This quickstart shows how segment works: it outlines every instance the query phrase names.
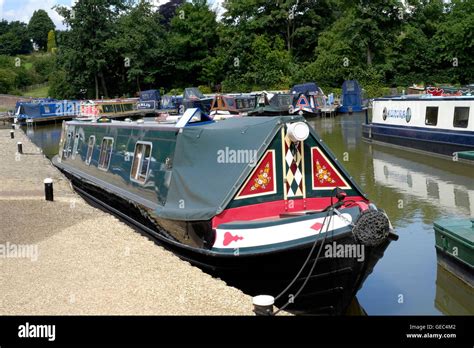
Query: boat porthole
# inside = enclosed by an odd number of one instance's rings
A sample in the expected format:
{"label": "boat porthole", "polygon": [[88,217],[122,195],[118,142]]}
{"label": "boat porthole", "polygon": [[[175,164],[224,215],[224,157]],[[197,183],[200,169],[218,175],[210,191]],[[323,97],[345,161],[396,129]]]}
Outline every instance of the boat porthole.
{"label": "boat porthole", "polygon": [[406,111],[406,122],[409,123],[411,119],[411,108],[408,107]]}
{"label": "boat porthole", "polygon": [[384,122],[387,118],[388,112],[387,113],[387,109],[386,106],[383,110],[383,115],[382,115]]}

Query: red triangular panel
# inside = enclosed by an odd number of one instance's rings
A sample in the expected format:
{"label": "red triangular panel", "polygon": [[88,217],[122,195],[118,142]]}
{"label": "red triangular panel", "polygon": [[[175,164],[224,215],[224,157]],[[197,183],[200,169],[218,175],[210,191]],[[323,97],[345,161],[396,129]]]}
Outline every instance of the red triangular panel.
{"label": "red triangular panel", "polygon": [[236,198],[243,198],[247,197],[260,195],[265,194],[276,193],[276,185],[274,157],[274,151],[268,151],[253,172]]}
{"label": "red triangular panel", "polygon": [[313,146],[312,151],[312,163],[313,185],[313,189],[331,189],[336,187],[345,188],[350,188],[350,187],[337,170],[330,162],[327,157],[323,154],[319,148]]}

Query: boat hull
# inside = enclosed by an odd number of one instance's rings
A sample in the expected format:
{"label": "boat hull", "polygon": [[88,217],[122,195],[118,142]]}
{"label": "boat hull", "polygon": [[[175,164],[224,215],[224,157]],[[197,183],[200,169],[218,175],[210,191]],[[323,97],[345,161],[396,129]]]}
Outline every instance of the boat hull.
{"label": "boat hull", "polygon": [[[181,258],[200,268],[206,272],[225,281],[228,285],[235,286],[251,296],[262,294],[276,296],[289,285],[300,270],[314,245],[313,241],[304,244],[263,253],[241,254],[217,253],[208,249],[191,247],[171,239],[168,232],[156,226],[143,213],[145,209],[135,203],[114,195],[91,183],[84,181],[62,169],[71,181],[74,187],[85,199],[125,220],[143,233]],[[376,247],[365,247],[363,260],[354,257],[348,258],[326,257],[325,250],[336,243],[340,245],[358,244],[349,230],[347,233],[334,235],[329,232],[327,237],[316,244],[312,256],[296,281],[276,302],[276,306],[282,306],[288,301],[293,301],[286,309],[296,314],[312,314],[335,315],[344,313],[360,288],[390,243],[396,236],[392,235],[380,245]],[[293,298],[308,276],[320,247],[321,251],[314,269],[298,297]],[[179,228],[180,221],[161,221],[160,225],[175,226]]]}
{"label": "boat hull", "polygon": [[474,135],[466,134],[466,132],[429,131],[422,129],[416,129],[416,127],[404,127],[386,126],[375,124],[362,124],[362,130],[363,138],[368,141],[391,145],[405,148],[412,151],[418,151],[445,156],[452,158],[455,152],[469,151],[474,149]]}

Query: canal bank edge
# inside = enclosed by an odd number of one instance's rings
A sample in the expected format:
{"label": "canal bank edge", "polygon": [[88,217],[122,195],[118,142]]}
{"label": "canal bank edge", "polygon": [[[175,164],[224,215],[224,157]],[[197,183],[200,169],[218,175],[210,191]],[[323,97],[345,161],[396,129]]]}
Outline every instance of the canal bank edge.
{"label": "canal bank edge", "polygon": [[[251,297],[179,259],[171,253],[139,234],[116,218],[89,205],[71,189],[69,182],[43,155],[39,149],[19,129],[15,130],[15,139],[10,139],[10,130],[4,129],[0,131],[0,209],[4,218],[0,233],[0,243],[17,252],[0,257],[3,279],[0,285],[3,300],[0,305],[0,314],[5,315],[210,315],[253,315]],[[44,178],[52,178],[54,183],[54,202],[45,202],[43,183]],[[18,141],[23,143],[23,155],[16,154]]]}

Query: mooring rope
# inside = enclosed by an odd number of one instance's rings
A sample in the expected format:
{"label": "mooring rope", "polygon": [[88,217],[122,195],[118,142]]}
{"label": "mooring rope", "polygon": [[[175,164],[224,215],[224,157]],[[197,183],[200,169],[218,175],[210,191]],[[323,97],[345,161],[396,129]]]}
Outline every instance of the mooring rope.
{"label": "mooring rope", "polygon": [[[311,268],[302,285],[298,290],[295,295],[276,311],[272,315],[277,315],[281,311],[285,309],[289,304],[291,304],[302,291],[306,285],[314,270],[321,253],[323,247],[329,230],[329,228],[333,215],[332,213],[334,208],[332,204],[326,214],[324,218],[321,229],[321,233],[325,225],[326,220],[329,215],[329,220],[327,224],[326,231],[315,259]],[[289,290],[299,277],[308,263],[320,238],[316,238],[309,253],[307,258],[295,277],[290,283],[275,299],[276,300]]]}

